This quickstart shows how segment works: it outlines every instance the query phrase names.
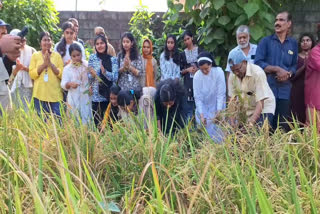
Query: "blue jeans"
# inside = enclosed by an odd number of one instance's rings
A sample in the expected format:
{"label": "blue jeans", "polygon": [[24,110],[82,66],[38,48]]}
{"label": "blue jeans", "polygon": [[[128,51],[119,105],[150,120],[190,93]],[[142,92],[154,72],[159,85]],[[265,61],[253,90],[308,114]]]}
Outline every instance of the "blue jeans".
{"label": "blue jeans", "polygon": [[274,115],[271,113],[265,113],[261,114],[261,115],[259,119],[257,122],[258,125],[261,126],[262,126],[265,120],[268,119],[269,124],[272,128],[273,118],[274,120]]}
{"label": "blue jeans", "polygon": [[[276,99],[276,107],[275,114],[273,120],[272,127],[275,131],[278,127],[279,126],[286,131],[289,131],[289,127],[287,121],[290,115],[290,110],[289,108],[290,104],[290,100],[282,99]],[[279,124],[278,125],[278,120],[279,120]]]}
{"label": "blue jeans", "polygon": [[48,113],[52,112],[55,115],[59,117],[61,117],[61,111],[60,102],[50,102],[42,101],[36,98],[32,98],[34,99],[34,105],[36,110],[39,116],[42,112],[44,113]]}
{"label": "blue jeans", "polygon": [[195,102],[193,101],[187,101],[186,104],[185,108],[186,114],[186,118],[188,123],[193,117],[195,112]]}

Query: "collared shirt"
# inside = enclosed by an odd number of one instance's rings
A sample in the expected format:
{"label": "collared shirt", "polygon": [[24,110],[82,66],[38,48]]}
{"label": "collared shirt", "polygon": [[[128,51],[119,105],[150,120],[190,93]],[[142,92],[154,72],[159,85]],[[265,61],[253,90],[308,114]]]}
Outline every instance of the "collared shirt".
{"label": "collared shirt", "polygon": [[42,52],[38,51],[33,54],[31,58],[29,69],[29,75],[34,81],[33,97],[34,97],[42,101],[51,102],[58,102],[63,100],[63,96],[62,91],[60,84],[64,65],[61,56],[57,52],[53,52],[50,57],[50,61],[54,64],[59,71],[59,74],[57,75],[53,72],[51,67],[48,67],[46,71],[44,71],[39,75],[37,71],[39,67],[43,64],[44,60],[43,59]]}
{"label": "collared shirt", "polygon": [[[295,74],[296,70],[298,54],[298,45],[296,40],[291,37],[287,37],[282,44],[276,34],[273,34],[262,39],[259,44],[257,50],[255,60],[255,64],[259,65],[263,69],[270,65],[273,66],[278,66],[282,68],[287,71],[293,72]],[[276,74],[272,73],[273,74],[267,74],[267,79],[270,87],[274,94],[277,99],[284,99],[288,100],[290,98],[291,84],[290,80],[283,82],[279,82],[276,78]]]}
{"label": "collared shirt", "polygon": [[229,89],[228,93],[229,97],[240,96],[243,101],[244,108],[246,109],[246,113],[248,117],[252,116],[256,107],[256,103],[264,99],[264,105],[262,113],[270,113],[275,114],[275,98],[267,82],[266,75],[264,71],[258,66],[250,63],[247,63],[246,75],[242,80],[235,75],[236,74],[231,73],[228,82],[228,89]]}
{"label": "collared shirt", "polygon": [[229,63],[229,58],[230,54],[237,51],[241,51],[246,58],[248,62],[252,63],[253,65],[255,57],[257,48],[257,46],[258,45],[249,43],[250,48],[248,54],[249,55],[245,55],[245,54],[242,49],[238,46],[233,49],[229,52],[227,63],[226,70],[224,71],[229,72],[231,72],[231,69]]}

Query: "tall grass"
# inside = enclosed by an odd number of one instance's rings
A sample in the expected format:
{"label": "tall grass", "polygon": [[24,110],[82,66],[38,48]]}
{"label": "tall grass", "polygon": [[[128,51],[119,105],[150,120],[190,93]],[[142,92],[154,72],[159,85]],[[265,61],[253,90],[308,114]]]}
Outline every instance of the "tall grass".
{"label": "tall grass", "polygon": [[150,121],[148,132],[144,128],[144,118],[140,116],[115,125],[111,131],[108,127],[101,133],[94,128],[80,125],[76,120],[63,115],[62,125],[51,116],[45,124],[32,108],[26,113],[20,109],[15,109],[3,115],[0,121],[0,213],[107,213],[111,212],[132,213],[318,213],[320,209],[319,154],[319,138],[315,126],[301,130],[295,122],[292,126],[292,131],[286,134],[278,130],[270,136],[266,127],[259,130],[251,128],[246,135],[225,126],[225,130],[228,134],[223,145],[214,144],[205,132],[197,130],[192,131],[187,127],[170,138],[159,133],[156,121]]}

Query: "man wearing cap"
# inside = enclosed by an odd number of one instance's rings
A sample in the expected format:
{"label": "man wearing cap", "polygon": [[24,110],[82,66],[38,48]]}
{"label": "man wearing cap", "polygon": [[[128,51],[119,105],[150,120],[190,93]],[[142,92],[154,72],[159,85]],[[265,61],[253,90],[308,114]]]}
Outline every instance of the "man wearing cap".
{"label": "man wearing cap", "polygon": [[233,49],[229,52],[227,64],[225,72],[226,70],[227,74],[227,81],[231,72],[229,61],[230,54],[234,52],[241,52],[246,58],[248,62],[254,63],[255,54],[256,54],[257,45],[255,44],[250,43],[250,32],[249,27],[245,25],[240,25],[242,26],[239,26],[236,32],[236,38],[238,46]]}
{"label": "man wearing cap", "polygon": [[[230,68],[232,72],[230,75],[228,82],[228,87],[229,89],[228,94],[231,99],[229,106],[235,106],[235,103],[231,102],[240,102],[243,106],[242,106],[246,112],[247,118],[247,122],[251,125],[258,123],[263,122],[264,119],[268,119],[268,121],[272,123],[275,110],[275,98],[269,86],[267,81],[265,72],[258,66],[249,62],[247,58],[239,51],[234,52],[230,53],[229,60]],[[230,121],[233,123],[235,120]]]}
{"label": "man wearing cap", "polygon": [[297,65],[298,47],[297,41],[293,38],[288,36],[292,23],[292,17],[289,12],[285,11],[278,14],[276,17],[274,26],[275,34],[263,38],[260,42],[257,49],[255,60],[255,64],[260,66],[266,72],[268,83],[276,99],[276,107],[275,116],[273,122],[273,129],[277,128],[278,124],[278,117],[280,124],[287,132],[289,128],[286,121],[290,114],[289,105],[290,103],[291,83],[289,79],[295,74]]}

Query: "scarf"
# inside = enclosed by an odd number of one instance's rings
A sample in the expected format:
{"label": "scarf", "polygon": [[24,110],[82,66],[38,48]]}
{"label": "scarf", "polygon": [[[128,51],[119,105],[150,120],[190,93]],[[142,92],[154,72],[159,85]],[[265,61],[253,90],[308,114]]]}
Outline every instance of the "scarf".
{"label": "scarf", "polygon": [[150,45],[150,54],[147,55],[143,53],[143,58],[147,60],[146,67],[145,66],[146,72],[146,81],[145,86],[148,87],[155,87],[154,74],[152,61],[153,57],[152,55],[153,51],[153,47],[152,42],[150,39],[146,39],[143,41],[143,45],[146,40]]}

